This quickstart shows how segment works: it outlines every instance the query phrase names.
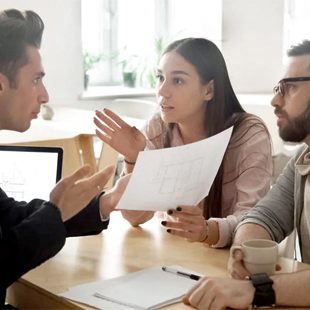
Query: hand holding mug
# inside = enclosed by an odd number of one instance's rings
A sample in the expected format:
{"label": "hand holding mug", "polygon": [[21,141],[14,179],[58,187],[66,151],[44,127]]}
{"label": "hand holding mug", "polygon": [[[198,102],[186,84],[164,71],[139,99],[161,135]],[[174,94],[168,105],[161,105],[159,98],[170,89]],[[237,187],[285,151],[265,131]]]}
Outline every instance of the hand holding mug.
{"label": "hand holding mug", "polygon": [[230,252],[231,259],[232,259],[236,250],[240,250],[242,253],[244,267],[247,269],[250,274],[265,273],[269,275],[273,275],[276,269],[276,265],[278,258],[278,244],[274,241],[262,239],[255,239],[249,240],[243,242],[241,246],[235,245],[231,247]]}

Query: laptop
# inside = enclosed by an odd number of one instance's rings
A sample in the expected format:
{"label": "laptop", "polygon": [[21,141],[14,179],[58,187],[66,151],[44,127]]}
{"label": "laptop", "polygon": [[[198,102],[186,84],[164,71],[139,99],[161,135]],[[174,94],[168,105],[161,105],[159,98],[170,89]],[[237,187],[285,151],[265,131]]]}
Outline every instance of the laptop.
{"label": "laptop", "polygon": [[35,198],[49,200],[49,194],[61,177],[63,158],[63,150],[59,147],[16,146],[10,146],[0,145],[0,187],[5,191],[8,196],[20,201],[29,201]]}

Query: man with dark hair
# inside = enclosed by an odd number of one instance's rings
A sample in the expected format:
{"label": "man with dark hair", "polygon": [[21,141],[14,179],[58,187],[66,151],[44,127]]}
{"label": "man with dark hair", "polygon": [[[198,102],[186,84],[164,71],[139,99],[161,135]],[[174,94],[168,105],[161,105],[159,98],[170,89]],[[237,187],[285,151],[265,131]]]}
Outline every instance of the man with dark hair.
{"label": "man with dark hair", "polygon": [[[239,245],[246,240],[255,239],[268,239],[280,242],[296,229],[299,239],[299,245],[303,262],[310,264],[310,116],[310,41],[306,40],[288,50],[288,60],[284,70],[284,75],[274,90],[275,95],[271,103],[275,110],[280,135],[283,140],[293,142],[304,142],[293,158],[288,163],[267,196],[258,202],[242,219],[236,229],[234,240],[234,245]],[[270,306],[274,305],[306,307],[310,306],[309,286],[310,282],[310,269],[288,274],[279,274],[268,277],[267,274],[251,275],[250,280],[243,280],[250,275],[243,265],[241,251],[235,250],[234,257],[229,260],[228,267],[230,275],[236,279],[219,279],[206,277],[188,292],[184,299],[184,303],[189,303],[200,309],[224,309],[228,307],[243,309],[247,308],[251,305],[262,306]]]}
{"label": "man with dark hair", "polygon": [[[4,305],[6,288],[26,272],[42,263],[54,255],[63,247],[66,237],[96,234],[107,228],[109,221],[109,215],[114,209],[124,190],[130,178],[125,177],[120,180],[113,189],[106,193],[101,191],[115,170],[112,165],[102,171],[91,176],[90,166],[84,166],[72,175],[60,181],[51,192],[49,201],[35,199],[29,202],[18,202],[6,195],[0,187],[0,306]],[[21,12],[14,9],[0,12],[0,130],[4,129],[24,132],[29,128],[32,119],[37,118],[41,104],[48,102],[48,95],[42,80],[45,74],[42,65],[39,51],[44,25],[40,17],[32,11]]]}

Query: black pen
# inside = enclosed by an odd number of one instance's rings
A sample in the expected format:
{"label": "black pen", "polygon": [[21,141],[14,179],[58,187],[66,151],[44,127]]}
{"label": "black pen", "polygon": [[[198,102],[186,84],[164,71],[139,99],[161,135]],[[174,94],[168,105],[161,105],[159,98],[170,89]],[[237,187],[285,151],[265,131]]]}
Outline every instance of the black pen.
{"label": "black pen", "polygon": [[190,274],[183,272],[177,270],[169,267],[164,267],[166,266],[162,267],[162,270],[168,272],[169,272],[182,276],[184,276],[197,281],[202,277],[194,274]]}

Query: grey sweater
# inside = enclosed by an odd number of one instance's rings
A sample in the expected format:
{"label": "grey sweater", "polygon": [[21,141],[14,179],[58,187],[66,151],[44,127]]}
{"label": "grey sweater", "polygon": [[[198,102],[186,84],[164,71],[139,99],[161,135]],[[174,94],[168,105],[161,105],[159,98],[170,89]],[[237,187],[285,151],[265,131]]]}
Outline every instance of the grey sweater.
{"label": "grey sweater", "polygon": [[296,170],[295,165],[299,158],[304,155],[308,148],[307,144],[303,144],[298,150],[293,158],[289,162],[284,169],[282,173],[278,178],[275,184],[266,196],[262,199],[248,212],[243,216],[236,229],[236,230],[242,225],[246,223],[251,223],[258,224],[266,229],[276,242],[280,242],[293,231],[296,226],[298,236],[299,236],[300,249],[302,249],[302,237],[300,233],[301,216],[304,204],[304,193],[306,176],[301,176]]}

